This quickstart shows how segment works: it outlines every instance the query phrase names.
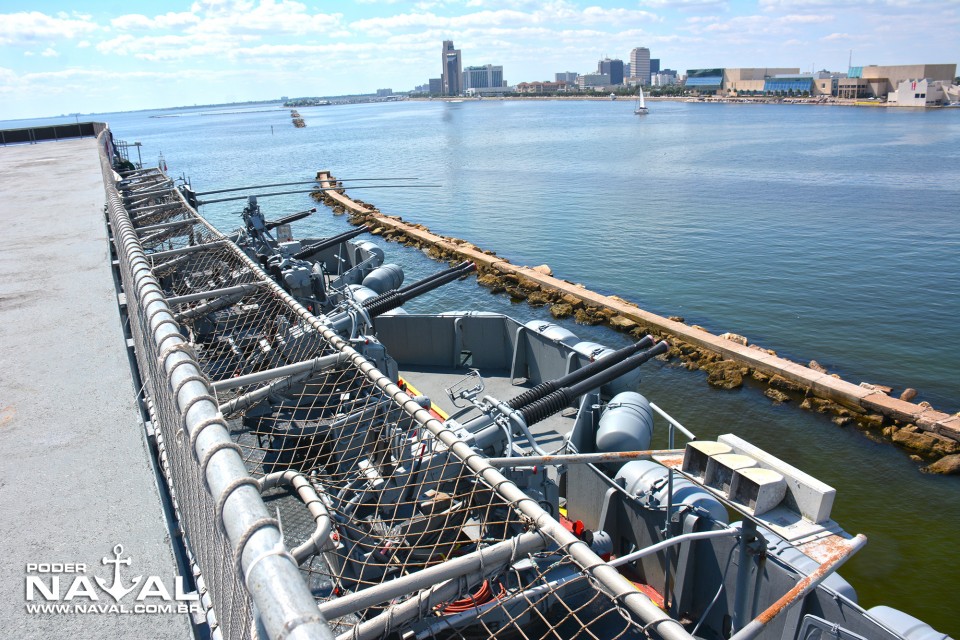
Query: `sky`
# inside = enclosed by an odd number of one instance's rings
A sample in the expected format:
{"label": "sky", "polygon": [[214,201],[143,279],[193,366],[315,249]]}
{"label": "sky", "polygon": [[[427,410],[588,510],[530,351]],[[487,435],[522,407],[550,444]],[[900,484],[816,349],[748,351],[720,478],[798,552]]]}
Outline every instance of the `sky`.
{"label": "sky", "polygon": [[294,0],[105,1],[101,2],[4,0],[0,5],[0,120],[296,97],[371,93],[384,87],[403,92],[440,75],[441,42],[450,38],[462,52],[463,65],[502,64],[507,82],[551,80],[558,71],[594,72],[601,57],[628,59],[631,48],[647,47],[664,68],[679,70],[712,67],[784,67],[846,71],[851,55],[854,66],[878,64],[960,63],[960,0],[557,0],[539,3],[526,0],[359,0],[355,2],[301,2]]}

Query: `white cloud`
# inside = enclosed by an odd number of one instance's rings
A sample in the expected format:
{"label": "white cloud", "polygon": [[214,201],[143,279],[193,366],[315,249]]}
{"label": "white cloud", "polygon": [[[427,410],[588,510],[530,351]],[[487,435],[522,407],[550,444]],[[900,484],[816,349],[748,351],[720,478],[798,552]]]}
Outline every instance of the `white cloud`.
{"label": "white cloud", "polygon": [[844,41],[852,39],[854,37],[847,33],[832,33],[821,38],[819,38],[823,41]]}
{"label": "white cloud", "polygon": [[537,5],[533,11],[522,11],[515,8],[505,9],[486,9],[454,16],[441,16],[429,11],[363,19],[350,23],[350,28],[371,37],[391,37],[403,31],[422,29],[439,29],[457,33],[460,40],[462,31],[467,29],[500,27],[521,28],[537,25],[545,25],[555,30],[559,25],[571,24],[592,26],[601,25],[622,26],[633,23],[647,23],[659,21],[659,15],[640,10],[591,6],[582,9],[565,1],[550,3]]}
{"label": "white cloud", "polygon": [[216,34],[210,34],[201,39],[190,35],[135,36],[124,34],[102,42],[95,47],[102,53],[124,56],[132,56],[138,59],[150,61],[163,61],[180,60],[211,56],[232,58],[237,47],[247,42],[255,40],[253,36],[243,36]]}
{"label": "white cloud", "polygon": [[641,0],[640,5],[658,9],[663,8],[677,9],[683,12],[710,10],[714,10],[727,11],[730,3],[726,0]]}
{"label": "white cloud", "polygon": [[21,46],[43,41],[70,39],[97,31],[100,27],[90,20],[89,16],[71,17],[63,13],[53,17],[36,11],[7,14],[0,14],[0,46],[7,45]]}
{"label": "white cloud", "polygon": [[121,34],[97,44],[97,50],[104,54],[131,55],[141,60],[158,61],[180,60],[200,56],[235,58],[242,48],[272,37],[304,36],[326,40],[349,37],[350,33],[343,27],[341,14],[310,13],[304,4],[290,0],[263,0],[256,2],[237,0],[202,0],[193,3],[189,12],[172,12],[151,17],[140,14],[126,14],[112,20],[110,25]]}
{"label": "white cloud", "polygon": [[60,55],[53,47],[48,47],[43,51],[39,54],[43,57],[57,57]]}
{"label": "white cloud", "polygon": [[918,9],[930,15],[938,11],[957,7],[955,0],[870,0],[866,1],[862,0],[759,0],[759,7],[766,11],[836,10],[834,11],[852,10],[861,15],[898,13],[897,9]]}
{"label": "white cloud", "polygon": [[233,10],[223,10],[218,2],[214,10],[206,9],[197,24],[190,28],[190,33],[201,34],[218,33],[222,34],[301,35],[322,35],[332,30],[342,30],[342,14],[309,13],[305,5],[289,0],[263,0],[258,4],[240,2],[232,3]]}
{"label": "white cloud", "polygon": [[111,20],[111,25],[120,30],[141,30],[164,29],[174,29],[186,27],[197,24],[201,19],[192,12],[169,13],[151,18],[140,14],[129,14],[120,16]]}
{"label": "white cloud", "polygon": [[772,17],[760,15],[740,16],[724,21],[717,21],[704,24],[690,23],[688,30],[694,33],[724,33],[738,36],[781,35],[795,33],[797,26],[832,22],[835,18],[830,15],[813,15],[791,14],[786,16]]}

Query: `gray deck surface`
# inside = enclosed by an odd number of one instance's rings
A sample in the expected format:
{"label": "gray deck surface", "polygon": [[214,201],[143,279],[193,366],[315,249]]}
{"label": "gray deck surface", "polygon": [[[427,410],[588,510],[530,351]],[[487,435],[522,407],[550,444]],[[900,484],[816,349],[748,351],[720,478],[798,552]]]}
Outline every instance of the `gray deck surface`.
{"label": "gray deck surface", "polygon": [[[474,408],[461,409],[454,406],[444,391],[461,379],[470,371],[465,368],[455,369],[451,367],[406,367],[400,364],[400,375],[451,417],[462,424],[481,414]],[[530,428],[531,432],[545,451],[552,452],[563,445],[563,438],[573,427],[574,417],[556,414]],[[484,382],[485,388],[481,396],[492,396],[503,401],[507,401],[523,392],[529,385],[516,386],[512,384],[507,371],[479,370]],[[528,449],[522,436],[515,441],[522,449]]]}
{"label": "gray deck surface", "polygon": [[[128,615],[27,614],[25,607],[25,564],[49,562],[85,562],[88,576],[100,598],[98,604],[115,604],[111,597],[95,586],[94,575],[113,583],[113,566],[101,563],[118,543],[133,563],[120,569],[124,586],[135,576],[158,576],[172,592],[176,570],[143,429],[139,421],[113,281],[103,211],[105,197],[96,143],[93,138],[0,148],[0,228],[4,229],[0,254],[0,559],[0,626],[9,638],[192,638],[188,617],[183,614]],[[65,596],[74,576],[61,574],[61,596]],[[137,590],[120,600],[132,608]],[[81,597],[73,603],[90,602]]]}

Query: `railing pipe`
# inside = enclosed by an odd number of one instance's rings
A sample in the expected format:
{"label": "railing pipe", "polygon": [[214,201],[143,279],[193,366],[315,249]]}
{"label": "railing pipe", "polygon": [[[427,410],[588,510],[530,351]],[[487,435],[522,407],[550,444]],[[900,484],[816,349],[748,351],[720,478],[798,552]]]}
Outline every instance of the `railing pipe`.
{"label": "railing pipe", "polygon": [[497,467],[513,467],[539,465],[552,466],[557,465],[619,463],[642,459],[646,459],[656,455],[665,455],[682,453],[682,450],[666,450],[646,450],[640,451],[545,455],[529,456],[497,457],[487,458],[490,465]]}
{"label": "railing pipe", "polygon": [[545,548],[549,541],[540,533],[528,532],[518,536],[432,566],[319,604],[319,610],[328,619],[333,619],[386,602],[400,596],[421,591],[442,582],[481,572],[492,572],[498,567],[504,567],[528,554]]}
{"label": "railing pipe", "polygon": [[168,297],[167,300],[168,305],[175,305],[193,302],[210,298],[217,298],[226,295],[238,293],[252,293],[257,290],[258,285],[254,284],[245,284],[228,287],[204,291],[178,296]]}
{"label": "railing pipe", "polygon": [[217,392],[267,381],[277,378],[307,372],[316,372],[325,370],[348,361],[345,355],[336,352],[336,354],[315,358],[310,360],[274,368],[241,376],[233,377],[213,382],[212,387]]}
{"label": "railing pipe", "polygon": [[161,369],[165,374],[171,389],[179,390],[174,400],[182,415],[186,441],[193,443],[196,459],[205,461],[205,479],[211,495],[219,507],[218,516],[238,560],[238,568],[259,614],[259,620],[272,638],[333,638],[303,581],[298,568],[283,546],[278,526],[269,513],[232,440],[199,366],[187,352],[189,345],[180,334],[159,284],[153,276],[148,261],[112,180],[113,173],[109,159],[101,152],[101,161],[109,211],[118,252],[130,273],[127,292],[136,292],[137,300],[129,303],[138,304],[149,323],[147,338],[153,342]]}
{"label": "railing pipe", "polygon": [[701,532],[696,532],[675,536],[626,555],[611,560],[607,563],[613,567],[618,567],[659,552],[681,543],[685,542],[722,537],[731,537],[739,535],[740,531],[734,528],[725,528],[721,529]]}
{"label": "railing pipe", "polygon": [[280,485],[287,485],[294,489],[309,511],[317,524],[315,531],[307,540],[290,552],[299,565],[311,557],[329,549],[329,541],[332,528],[332,518],[326,506],[320,498],[314,486],[300,473],[294,470],[287,470],[267,475],[258,480],[261,493]]}

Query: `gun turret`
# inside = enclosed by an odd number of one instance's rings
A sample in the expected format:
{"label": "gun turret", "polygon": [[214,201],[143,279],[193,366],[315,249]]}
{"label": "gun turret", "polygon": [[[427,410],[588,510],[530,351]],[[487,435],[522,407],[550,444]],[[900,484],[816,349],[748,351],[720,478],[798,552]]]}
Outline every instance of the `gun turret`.
{"label": "gun turret", "polygon": [[301,260],[307,260],[317,253],[358,236],[370,230],[366,226],[362,226],[356,229],[353,229],[303,248],[299,251],[293,254],[293,258]]}

